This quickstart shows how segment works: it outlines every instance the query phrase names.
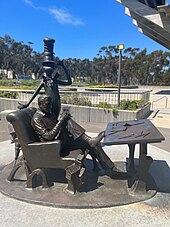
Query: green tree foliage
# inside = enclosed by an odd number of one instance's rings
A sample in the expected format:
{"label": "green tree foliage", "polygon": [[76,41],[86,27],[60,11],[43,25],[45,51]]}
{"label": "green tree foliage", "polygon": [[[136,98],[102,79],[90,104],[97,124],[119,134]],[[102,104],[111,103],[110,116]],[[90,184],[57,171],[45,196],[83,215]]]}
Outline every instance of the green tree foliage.
{"label": "green tree foliage", "polygon": [[[146,49],[141,50],[138,48],[133,48],[129,47],[124,49],[122,53],[122,67],[121,74],[122,82],[121,80],[122,85],[170,85],[170,52],[163,52],[162,50],[158,50],[148,54]],[[74,79],[74,82],[85,82],[93,84],[116,84],[118,76],[119,52],[116,46],[110,46],[104,46],[100,48],[96,56],[92,61],[88,59],[83,59],[83,60],[74,58],[64,59],[64,63],[68,69],[72,78]],[[34,74],[36,78],[40,78],[41,74],[39,73],[42,64],[43,54],[35,52],[31,46],[33,43],[28,41],[28,44],[25,44],[21,41],[17,42],[9,36],[5,35],[4,37],[0,37],[0,69],[11,70],[14,75],[30,75]],[[2,73],[0,75],[0,79],[6,79]],[[59,61],[59,58],[55,56],[55,61]]]}
{"label": "green tree foliage", "polygon": [[20,76],[21,75],[31,75],[34,73],[36,76],[40,68],[42,59],[42,54],[35,52],[30,45],[33,43],[29,42],[29,45],[24,44],[21,40],[21,42],[17,42],[9,36],[5,34],[4,38],[0,36],[0,69],[4,69],[8,71],[10,70],[13,72],[14,76],[16,75]]}

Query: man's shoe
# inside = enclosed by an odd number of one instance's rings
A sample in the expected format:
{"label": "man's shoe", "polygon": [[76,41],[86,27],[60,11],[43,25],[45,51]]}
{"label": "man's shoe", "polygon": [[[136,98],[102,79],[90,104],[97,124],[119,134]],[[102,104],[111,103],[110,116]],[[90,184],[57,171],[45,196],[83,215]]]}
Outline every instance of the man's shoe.
{"label": "man's shoe", "polygon": [[120,169],[115,166],[114,166],[107,171],[108,175],[112,178],[124,178],[122,179],[128,178],[128,176],[126,172],[124,172]]}
{"label": "man's shoe", "polygon": [[91,137],[85,134],[82,135],[82,137],[90,146],[91,147],[93,148],[96,147],[97,144],[103,139],[105,135],[104,131],[103,131],[99,133],[97,137]]}
{"label": "man's shoe", "polygon": [[118,168],[114,165],[111,170],[111,171],[115,173],[116,172],[122,172],[122,170]]}

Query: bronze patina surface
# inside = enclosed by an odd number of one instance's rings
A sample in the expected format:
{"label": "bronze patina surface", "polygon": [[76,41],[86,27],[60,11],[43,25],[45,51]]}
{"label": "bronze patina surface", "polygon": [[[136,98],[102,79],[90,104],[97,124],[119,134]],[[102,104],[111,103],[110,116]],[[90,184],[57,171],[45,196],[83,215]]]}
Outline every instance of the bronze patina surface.
{"label": "bronze patina surface", "polygon": [[[97,208],[117,206],[129,204],[138,202],[149,199],[155,195],[156,191],[155,192],[156,187],[153,180],[150,175],[148,179],[147,186],[149,191],[141,194],[133,194],[129,193],[128,182],[131,179],[117,178],[116,176],[112,179],[103,172],[104,171],[94,172],[92,169],[92,160],[87,159],[85,164],[86,166],[86,177],[87,181],[81,191],[73,195],[69,193],[65,190],[67,185],[67,180],[65,179],[63,170],[51,170],[51,175],[50,179],[52,184],[50,188],[44,189],[40,186],[33,189],[29,189],[25,188],[26,182],[25,177],[21,169],[16,175],[15,180],[11,182],[7,182],[7,177],[10,172],[12,167],[12,163],[5,167],[2,171],[0,175],[0,182],[1,180],[0,190],[3,194],[16,199],[30,203],[48,206],[66,208]],[[126,163],[120,162],[116,162],[116,166],[124,172],[126,168]]]}
{"label": "bronze patina surface", "polygon": [[[103,145],[108,146],[112,145],[116,145],[127,144],[129,148],[129,160],[127,170],[127,174],[134,177],[134,181],[129,184],[129,186],[131,193],[135,193],[140,194],[144,193],[147,189],[147,185],[146,183],[149,169],[153,161],[152,157],[147,155],[147,147],[148,143],[155,143],[160,142],[165,139],[155,126],[152,124],[150,120],[146,119],[140,119],[142,120],[137,120],[117,122],[112,122],[108,123],[105,134],[106,135],[103,142]],[[139,144],[139,163],[137,167],[135,167],[134,158],[136,144]]]}

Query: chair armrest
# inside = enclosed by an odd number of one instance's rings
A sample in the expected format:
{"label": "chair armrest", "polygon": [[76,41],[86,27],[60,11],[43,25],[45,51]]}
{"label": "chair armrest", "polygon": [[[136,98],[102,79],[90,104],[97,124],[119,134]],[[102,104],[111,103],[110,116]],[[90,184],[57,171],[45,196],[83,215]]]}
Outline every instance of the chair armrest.
{"label": "chair armrest", "polygon": [[28,149],[29,153],[32,153],[34,155],[33,153],[40,153],[41,155],[41,157],[45,155],[48,155],[50,157],[51,153],[53,156],[55,153],[55,157],[60,157],[61,143],[61,141],[59,140],[55,140],[53,141],[37,142],[32,143],[28,144]]}
{"label": "chair armrest", "polygon": [[28,165],[31,170],[39,168],[57,168],[57,163],[60,159],[61,161],[60,154],[61,146],[61,142],[60,140],[56,140],[54,141],[40,142],[36,142],[28,144],[25,148],[23,152],[25,160],[26,160]]}

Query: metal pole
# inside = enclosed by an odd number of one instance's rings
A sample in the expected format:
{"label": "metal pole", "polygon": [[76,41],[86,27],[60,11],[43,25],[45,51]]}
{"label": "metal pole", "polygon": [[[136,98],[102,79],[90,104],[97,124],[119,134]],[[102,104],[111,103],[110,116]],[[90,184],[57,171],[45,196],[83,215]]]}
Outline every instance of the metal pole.
{"label": "metal pole", "polygon": [[119,55],[119,61],[118,76],[118,104],[117,102],[118,106],[119,108],[120,106],[120,95],[121,81],[121,70],[122,56],[122,50],[120,50]]}

